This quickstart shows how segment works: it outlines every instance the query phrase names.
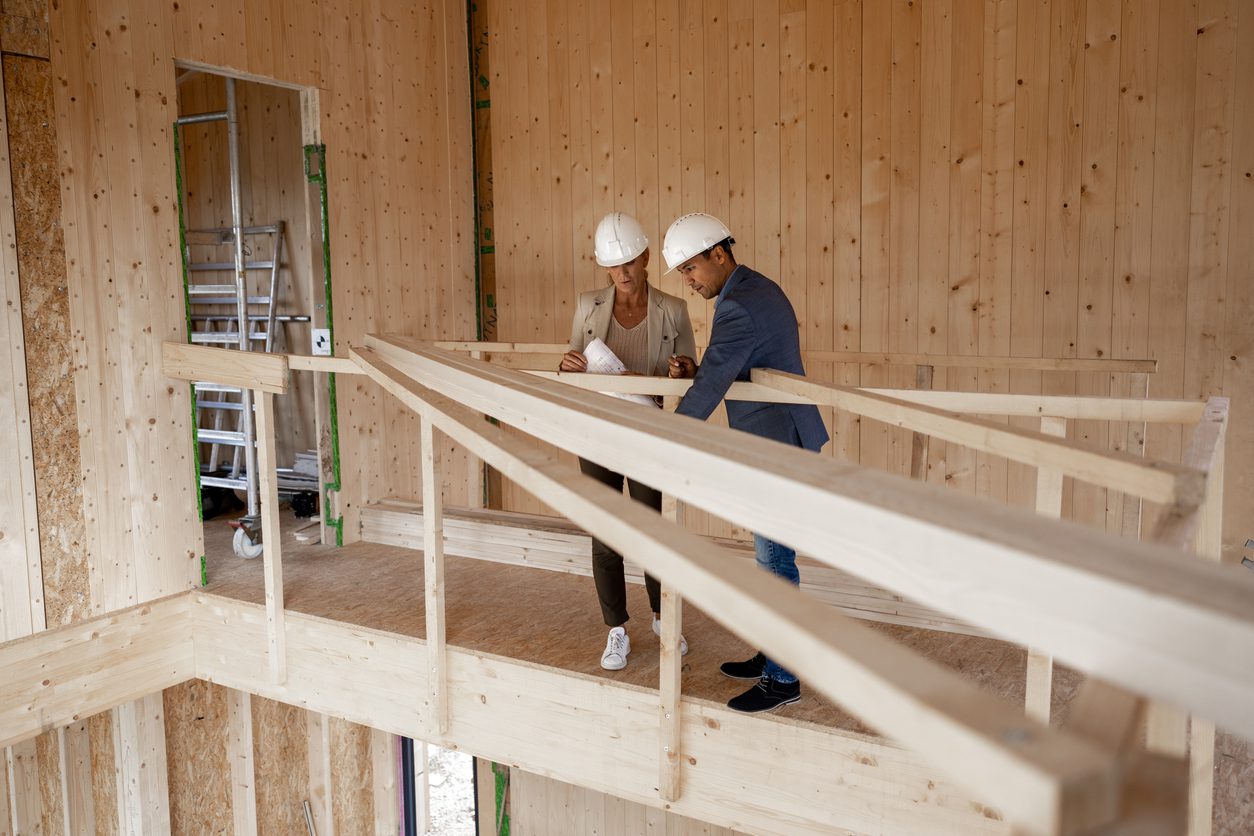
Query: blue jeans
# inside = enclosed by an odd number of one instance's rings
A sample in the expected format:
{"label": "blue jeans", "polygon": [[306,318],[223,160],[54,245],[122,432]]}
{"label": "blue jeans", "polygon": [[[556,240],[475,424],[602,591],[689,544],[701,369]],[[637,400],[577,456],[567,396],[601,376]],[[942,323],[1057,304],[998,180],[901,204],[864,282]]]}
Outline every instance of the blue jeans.
{"label": "blue jeans", "polygon": [[[799,585],[799,572],[795,563],[796,554],[795,550],[754,533],[755,558],[759,567],[795,585]],[[776,681],[784,683],[792,683],[797,681],[797,677],[767,657],[763,674]]]}

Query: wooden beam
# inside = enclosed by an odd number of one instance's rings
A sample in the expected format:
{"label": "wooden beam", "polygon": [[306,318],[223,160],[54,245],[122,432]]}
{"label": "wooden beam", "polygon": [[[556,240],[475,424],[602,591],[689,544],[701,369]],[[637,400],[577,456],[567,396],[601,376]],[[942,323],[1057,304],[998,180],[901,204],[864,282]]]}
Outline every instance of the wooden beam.
{"label": "wooden beam", "polygon": [[229,763],[231,787],[231,801],[235,836],[251,836],[258,831],[256,783],[253,736],[253,720],[251,706],[251,697],[248,692],[234,689],[227,689],[227,755]]}
{"label": "wooden beam", "polygon": [[284,394],[288,388],[288,367],[286,355],[257,352],[249,352],[167,341],[162,343],[162,370],[167,377],[191,381],[207,381],[253,389],[276,394]]}
{"label": "wooden beam", "polygon": [[308,371],[329,373],[357,375],[361,373],[360,369],[350,360],[346,358],[287,354],[286,357],[289,369],[296,371]]}
{"label": "wooden beam", "polygon": [[382,358],[444,394],[507,424],[526,425],[528,433],[644,482],[914,600],[951,613],[1010,641],[1042,648],[1068,664],[1144,694],[1183,705],[1253,739],[1254,718],[1246,708],[1254,699],[1254,578],[1223,568],[1182,561],[1176,552],[1097,531],[1035,518],[1032,514],[824,458],[743,433],[641,408],[613,404],[556,383],[479,364],[403,341],[366,338]]}
{"label": "wooden beam", "polygon": [[808,397],[815,403],[849,411],[868,418],[919,432],[981,452],[992,453],[1016,462],[1050,469],[1099,486],[1132,493],[1160,503],[1200,503],[1205,476],[1195,468],[1148,460],[1118,451],[1106,450],[981,419],[961,416],[932,407],[915,404],[849,387],[809,380],[801,376],[772,370],[756,369],[752,373],[753,382]]}
{"label": "wooden beam", "polygon": [[427,649],[426,660],[428,668],[427,710],[430,726],[442,735],[448,731],[448,696],[446,654],[446,618],[444,594],[443,516],[442,471],[440,464],[440,452],[435,442],[432,416],[424,412],[421,420],[422,470],[424,509],[424,588]]}
{"label": "wooden beam", "polygon": [[187,593],[181,594],[0,644],[0,746],[6,746],[185,681],[194,675]]}
{"label": "wooden beam", "polygon": [[[704,700],[684,700],[685,767],[683,797],[667,805],[657,794],[657,695],[652,690],[450,646],[449,661],[451,726],[447,744],[479,757],[515,764],[526,770],[739,831],[821,836],[836,826],[856,832],[926,833],[940,820],[961,834],[1009,834],[1003,812],[990,807],[987,791],[973,797],[916,754],[885,739],[768,716],[746,717]],[[426,689],[425,668],[413,666],[426,647],[421,640],[292,612],[289,619],[289,683],[276,687],[265,672],[265,612],[262,606],[193,591],[198,626],[197,667],[201,678],[420,740],[433,731],[407,698]],[[832,782],[830,764],[841,763],[843,782]],[[624,719],[632,733],[622,734]]]}
{"label": "wooden beam", "polygon": [[720,547],[664,521],[543,452],[538,446],[510,436],[502,428],[477,420],[467,408],[413,381],[366,349],[353,354],[374,381],[515,482],[565,512],[574,521],[691,598],[692,602],[745,640],[758,645],[809,682],[871,723],[953,772],[958,780],[989,793],[1019,824],[1036,832],[1073,832],[1111,820],[1118,792],[1110,766],[1085,745],[1025,719],[1018,711],[982,693],[954,673],[916,655],[878,633],[834,613],[787,583],[728,560]]}
{"label": "wooden beam", "polygon": [[263,564],[270,650],[269,669],[276,682],[281,684],[286,676],[283,573],[282,568],[282,536],[277,488],[276,457],[273,393],[263,390],[254,392],[257,435],[257,453],[263,548]]}
{"label": "wooden beam", "polygon": [[935,367],[1000,370],[1129,373],[1154,373],[1157,368],[1157,360],[1117,359],[1007,357],[972,355],[941,355],[811,350],[804,353],[808,360],[839,363],[853,363],[861,365],[930,365]]}

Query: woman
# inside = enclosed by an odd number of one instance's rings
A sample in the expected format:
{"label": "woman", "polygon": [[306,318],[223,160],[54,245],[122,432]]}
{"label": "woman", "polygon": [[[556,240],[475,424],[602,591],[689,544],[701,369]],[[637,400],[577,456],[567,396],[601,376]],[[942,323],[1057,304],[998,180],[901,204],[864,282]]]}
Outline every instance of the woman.
{"label": "woman", "polygon": [[[562,372],[586,372],[587,362],[582,350],[595,339],[601,339],[631,373],[645,375],[690,376],[696,351],[695,340],[685,301],[648,285],[649,241],[637,220],[623,213],[613,212],[602,219],[595,232],[595,255],[598,265],[607,268],[611,286],[581,294],[573,317],[570,349],[559,364]],[[594,581],[606,625],[610,628],[600,665],[607,671],[625,668],[631,644],[623,625],[629,620],[622,556],[594,537],[592,543]],[[581,471],[621,493],[625,476],[581,458]],[[626,480],[631,498],[661,511],[661,492],[632,480]],[[646,573],[644,581],[653,613],[652,631],[660,636],[660,583]],[[681,653],[688,652],[686,642],[681,635]]]}

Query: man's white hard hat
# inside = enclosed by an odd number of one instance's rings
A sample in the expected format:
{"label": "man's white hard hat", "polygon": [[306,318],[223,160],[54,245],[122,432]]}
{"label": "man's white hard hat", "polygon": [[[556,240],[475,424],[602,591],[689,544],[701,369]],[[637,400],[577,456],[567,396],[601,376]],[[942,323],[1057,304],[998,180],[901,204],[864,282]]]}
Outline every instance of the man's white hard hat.
{"label": "man's white hard hat", "polygon": [[724,223],[711,215],[700,213],[690,213],[680,217],[671,224],[664,237],[663,254],[669,273],[681,264],[693,257],[732,237],[730,231]]}
{"label": "man's white hard hat", "polygon": [[633,217],[621,212],[611,212],[600,221],[594,235],[594,250],[597,264],[603,267],[613,267],[632,261],[648,248],[649,242],[639,222]]}

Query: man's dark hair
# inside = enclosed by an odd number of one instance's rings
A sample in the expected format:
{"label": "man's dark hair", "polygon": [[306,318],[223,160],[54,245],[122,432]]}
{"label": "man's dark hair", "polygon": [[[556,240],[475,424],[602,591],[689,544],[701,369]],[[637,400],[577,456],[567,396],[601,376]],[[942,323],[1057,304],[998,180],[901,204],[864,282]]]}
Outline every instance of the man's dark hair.
{"label": "man's dark hair", "polygon": [[722,247],[724,251],[732,263],[736,263],[732,250],[733,245],[736,243],[734,238],[730,236],[713,245],[703,253],[708,258],[710,253],[716,248]]}

